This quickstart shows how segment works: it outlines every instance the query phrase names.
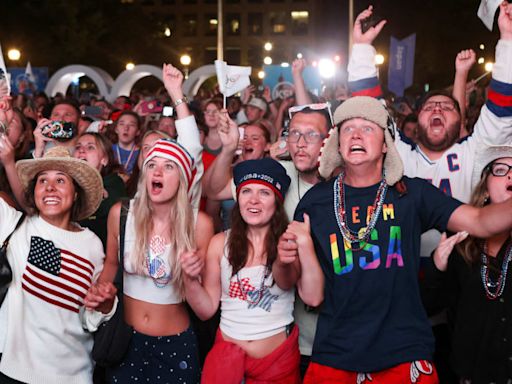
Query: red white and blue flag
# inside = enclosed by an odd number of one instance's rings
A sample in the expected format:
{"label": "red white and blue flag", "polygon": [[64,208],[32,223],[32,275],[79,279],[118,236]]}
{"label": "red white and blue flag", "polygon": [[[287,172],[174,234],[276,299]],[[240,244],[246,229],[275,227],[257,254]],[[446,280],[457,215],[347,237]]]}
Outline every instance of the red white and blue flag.
{"label": "red white and blue flag", "polygon": [[68,251],[55,247],[54,243],[32,235],[27,266],[22,277],[22,287],[27,293],[56,306],[78,313],[92,281],[94,270],[94,266],[90,261]]}

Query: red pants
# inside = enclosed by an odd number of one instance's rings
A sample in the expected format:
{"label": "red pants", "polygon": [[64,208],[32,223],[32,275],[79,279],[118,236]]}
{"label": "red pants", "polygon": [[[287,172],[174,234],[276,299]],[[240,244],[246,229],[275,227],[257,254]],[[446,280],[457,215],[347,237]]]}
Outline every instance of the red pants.
{"label": "red pants", "polygon": [[218,330],[214,346],[207,355],[202,373],[201,383],[206,384],[240,384],[244,378],[246,384],[296,384],[300,383],[300,373],[299,368],[300,358],[300,354],[298,346],[298,327],[295,326],[288,338],[276,349],[268,355],[258,359],[248,356],[238,345],[224,340],[220,331]]}
{"label": "red pants", "polygon": [[426,360],[409,363],[404,363],[385,370],[371,373],[360,373],[338,369],[311,362],[304,378],[304,384],[330,384],[334,383],[361,384],[439,384],[437,373],[433,365]]}

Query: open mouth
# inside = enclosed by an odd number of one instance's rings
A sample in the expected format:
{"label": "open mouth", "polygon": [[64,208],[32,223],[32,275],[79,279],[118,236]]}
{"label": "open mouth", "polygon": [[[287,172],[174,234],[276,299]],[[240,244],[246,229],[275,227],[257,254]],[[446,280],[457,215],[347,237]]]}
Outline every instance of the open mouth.
{"label": "open mouth", "polygon": [[353,153],[366,153],[366,151],[364,147],[360,145],[352,145],[350,148],[350,152]]}
{"label": "open mouth", "polygon": [[440,127],[444,126],[444,124],[443,120],[439,117],[435,117],[431,119],[431,126],[434,127]]}
{"label": "open mouth", "polygon": [[262,211],[260,210],[255,208],[252,208],[248,209],[249,212],[255,214],[259,213]]}
{"label": "open mouth", "polygon": [[510,186],[507,186],[507,191],[512,191],[512,185],[508,185]]}
{"label": "open mouth", "polygon": [[161,182],[157,181],[153,181],[151,185],[152,185],[152,191],[154,192],[161,191],[163,188],[163,184]]}
{"label": "open mouth", "polygon": [[47,197],[43,198],[43,203],[46,205],[56,205],[60,203],[60,199],[55,197]]}

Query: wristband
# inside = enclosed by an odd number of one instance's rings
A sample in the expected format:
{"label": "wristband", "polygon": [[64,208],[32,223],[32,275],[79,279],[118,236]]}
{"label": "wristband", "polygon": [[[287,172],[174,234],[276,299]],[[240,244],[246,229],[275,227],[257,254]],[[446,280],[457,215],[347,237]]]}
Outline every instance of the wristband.
{"label": "wristband", "polygon": [[173,103],[173,107],[175,108],[181,104],[184,103],[188,103],[188,98],[185,96],[181,97],[183,98],[178,99]]}

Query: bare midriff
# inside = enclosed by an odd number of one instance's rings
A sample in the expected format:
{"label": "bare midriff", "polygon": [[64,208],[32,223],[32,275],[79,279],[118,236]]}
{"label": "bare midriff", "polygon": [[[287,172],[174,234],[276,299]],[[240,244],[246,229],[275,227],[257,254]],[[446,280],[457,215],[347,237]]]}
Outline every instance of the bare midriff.
{"label": "bare midriff", "polygon": [[189,316],[184,304],[155,304],[135,299],[125,295],[124,300],[125,321],[135,329],[136,331],[149,336],[165,336],[178,334],[186,330],[189,326]]}
{"label": "bare midriff", "polygon": [[245,351],[250,357],[257,358],[262,358],[270,354],[276,349],[286,340],[287,336],[286,331],[284,331],[277,334],[263,339],[257,340],[240,340],[234,339],[228,336],[222,332],[223,339],[237,345]]}

